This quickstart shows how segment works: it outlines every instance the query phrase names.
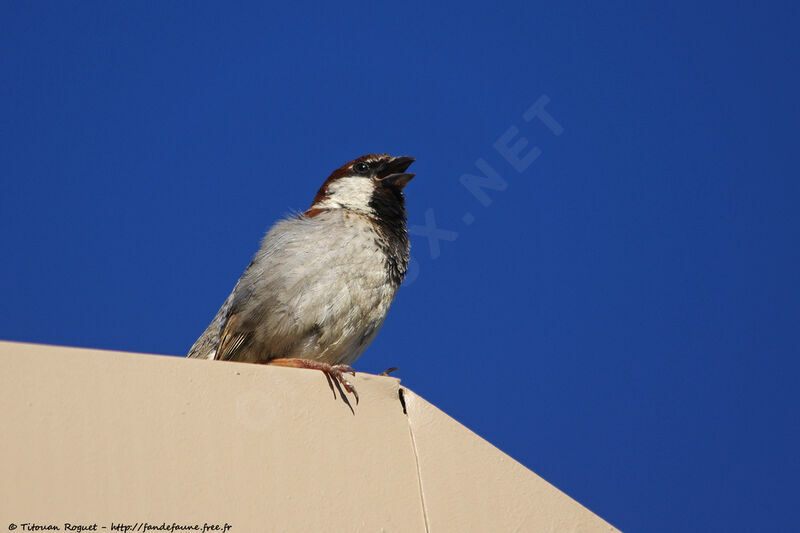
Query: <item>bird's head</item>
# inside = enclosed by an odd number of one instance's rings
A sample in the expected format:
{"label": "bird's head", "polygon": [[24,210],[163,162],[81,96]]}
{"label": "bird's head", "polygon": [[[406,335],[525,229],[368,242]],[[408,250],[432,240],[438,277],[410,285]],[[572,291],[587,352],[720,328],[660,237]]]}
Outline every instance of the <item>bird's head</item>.
{"label": "bird's head", "polygon": [[404,173],[415,159],[405,156],[392,157],[386,154],[368,154],[349,162],[333,172],[319,190],[306,215],[312,217],[328,209],[346,209],[368,215],[381,216],[381,212],[387,209],[404,211],[404,200],[402,190],[415,174]]}

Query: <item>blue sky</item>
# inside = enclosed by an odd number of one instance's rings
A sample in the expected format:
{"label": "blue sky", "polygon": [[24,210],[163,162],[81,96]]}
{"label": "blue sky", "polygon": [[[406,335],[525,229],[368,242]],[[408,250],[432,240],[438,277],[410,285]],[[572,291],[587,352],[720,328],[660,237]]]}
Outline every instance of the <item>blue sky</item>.
{"label": "blue sky", "polygon": [[[205,328],[274,220],[306,207],[331,169],[369,151],[413,155],[418,176],[407,188],[414,268],[377,340],[355,366],[368,373],[399,365],[402,382],[624,531],[776,531],[793,529],[798,463],[798,234],[798,7],[778,2],[758,7],[738,3],[592,4],[566,2],[335,4],[53,2],[4,2],[0,7],[0,296],[0,339],[182,355]],[[476,174],[479,159],[495,170],[503,187],[476,195],[461,184],[463,174]],[[520,172],[494,147],[503,134],[528,141],[521,154],[540,153]],[[522,115],[544,96],[552,122]]]}

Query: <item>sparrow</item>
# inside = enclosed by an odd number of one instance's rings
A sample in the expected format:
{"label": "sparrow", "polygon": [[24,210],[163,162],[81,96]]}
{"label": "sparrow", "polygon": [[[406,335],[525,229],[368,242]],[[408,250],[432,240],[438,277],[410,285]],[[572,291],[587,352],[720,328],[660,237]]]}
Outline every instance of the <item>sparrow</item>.
{"label": "sparrow", "polygon": [[334,379],[358,400],[358,395],[345,373],[356,374],[351,366],[377,336],[407,270],[410,255],[403,188],[415,176],[405,172],[415,159],[406,156],[394,157],[384,154],[369,154],[358,158],[335,170],[321,186],[308,209],[301,214],[278,221],[265,235],[260,248],[207,328],[189,350],[188,357],[267,364],[322,370],[331,384]]}

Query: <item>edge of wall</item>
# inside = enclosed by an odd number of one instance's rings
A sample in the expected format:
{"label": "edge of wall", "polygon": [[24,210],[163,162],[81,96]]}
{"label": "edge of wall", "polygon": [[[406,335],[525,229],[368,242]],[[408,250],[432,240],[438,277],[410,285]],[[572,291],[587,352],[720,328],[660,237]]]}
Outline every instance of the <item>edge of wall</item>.
{"label": "edge of wall", "polygon": [[358,373],[354,379],[361,403],[332,389],[319,371],[0,341],[0,395],[6,436],[0,440],[0,517],[0,527],[33,522],[39,525],[96,524],[99,531],[117,525],[145,531],[147,525],[230,525],[231,532],[301,530],[350,531],[616,531],[611,525],[390,377]]}

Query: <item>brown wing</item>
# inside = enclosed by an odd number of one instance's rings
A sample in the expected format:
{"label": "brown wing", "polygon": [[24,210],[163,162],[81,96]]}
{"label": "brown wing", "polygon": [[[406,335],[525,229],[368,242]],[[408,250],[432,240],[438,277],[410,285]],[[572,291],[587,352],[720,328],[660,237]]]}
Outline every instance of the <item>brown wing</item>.
{"label": "brown wing", "polygon": [[220,337],[220,341],[215,355],[215,359],[220,360],[237,360],[237,352],[241,351],[242,347],[247,345],[252,333],[240,330],[241,313],[234,313],[229,316],[227,321]]}

